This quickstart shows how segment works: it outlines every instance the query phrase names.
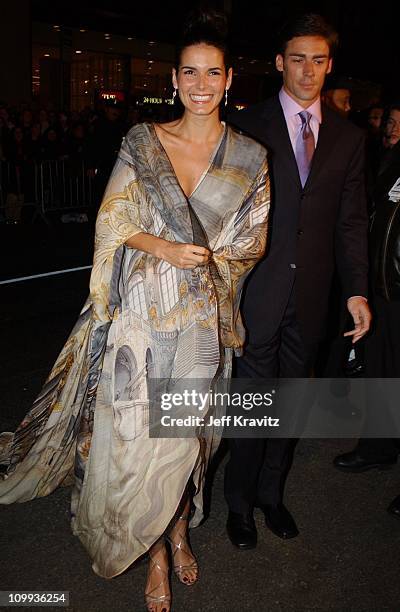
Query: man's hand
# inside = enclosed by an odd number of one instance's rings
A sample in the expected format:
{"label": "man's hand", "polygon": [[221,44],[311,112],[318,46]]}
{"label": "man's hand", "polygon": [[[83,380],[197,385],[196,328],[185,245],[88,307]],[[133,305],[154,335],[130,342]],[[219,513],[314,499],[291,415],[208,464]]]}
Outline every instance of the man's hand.
{"label": "man's hand", "polygon": [[353,297],[347,300],[347,308],[353,319],[355,326],[353,330],[344,333],[344,336],[353,336],[352,341],[353,344],[362,338],[369,330],[372,317],[367,301],[361,297]]}

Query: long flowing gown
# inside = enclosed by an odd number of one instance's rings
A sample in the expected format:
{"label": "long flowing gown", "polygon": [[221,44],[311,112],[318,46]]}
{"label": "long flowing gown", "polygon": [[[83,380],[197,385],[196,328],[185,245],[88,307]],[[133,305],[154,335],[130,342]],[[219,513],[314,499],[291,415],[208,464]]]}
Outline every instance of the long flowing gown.
{"label": "long flowing gown", "polygon": [[[265,150],[260,145],[226,127],[209,166],[189,198],[185,196],[152,124],[139,124],[130,130],[123,142],[97,217],[93,267],[90,282],[90,295],[38,398],[15,432],[0,434],[0,503],[23,502],[52,493],[59,485],[73,484],[71,505],[72,529],[89,552],[95,573],[108,579],[121,573],[159,538],[171,521],[191,476],[195,485],[193,527],[202,520],[202,493],[206,466],[219,441],[219,433],[209,428],[198,436],[178,439],[149,437],[148,383],[151,377],[165,380],[212,379],[222,370],[222,376],[229,377],[232,351],[239,352],[245,338],[239,311],[240,293],[246,276],[265,251],[269,205],[269,182]],[[212,264],[189,270],[178,269],[152,255],[124,246],[127,239],[139,232],[146,232],[168,240],[206,245],[213,251]]]}

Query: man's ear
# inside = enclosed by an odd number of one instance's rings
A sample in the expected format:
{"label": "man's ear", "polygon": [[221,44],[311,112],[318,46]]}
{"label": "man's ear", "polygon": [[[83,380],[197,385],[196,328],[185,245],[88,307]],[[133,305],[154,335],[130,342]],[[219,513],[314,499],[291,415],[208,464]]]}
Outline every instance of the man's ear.
{"label": "man's ear", "polygon": [[333,60],[331,57],[328,62],[328,68],[326,74],[329,74],[331,72],[333,64]]}
{"label": "man's ear", "polygon": [[279,72],[283,72],[284,66],[284,59],[282,55],[280,54],[278,54],[275,59],[276,64],[276,68]]}

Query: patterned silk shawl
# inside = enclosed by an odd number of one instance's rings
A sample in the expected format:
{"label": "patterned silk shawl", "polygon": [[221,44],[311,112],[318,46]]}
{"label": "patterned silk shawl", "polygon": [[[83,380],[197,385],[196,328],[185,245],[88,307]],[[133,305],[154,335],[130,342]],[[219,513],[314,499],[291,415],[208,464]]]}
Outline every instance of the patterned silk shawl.
{"label": "patterned silk shawl", "polygon": [[[51,493],[58,485],[74,483],[71,502],[72,528],[92,556],[94,572],[109,578],[121,573],[159,538],[171,521],[191,475],[195,485],[195,512],[190,525],[197,526],[202,518],[202,495],[205,467],[219,440],[208,426],[207,435],[183,439],[152,439],[148,432],[148,378],[212,380],[223,365],[223,376],[229,376],[232,350],[240,351],[245,337],[239,314],[240,293],[245,277],[265,251],[269,187],[265,150],[253,141],[226,127],[208,168],[190,198],[186,198],[152,124],[141,124],[132,128],[124,140],[96,221],[95,250],[89,297],[38,398],[15,432],[0,435],[0,503],[22,502]],[[124,246],[126,239],[142,231],[173,241],[206,245],[214,252],[211,264],[190,270],[179,270],[153,256]]]}

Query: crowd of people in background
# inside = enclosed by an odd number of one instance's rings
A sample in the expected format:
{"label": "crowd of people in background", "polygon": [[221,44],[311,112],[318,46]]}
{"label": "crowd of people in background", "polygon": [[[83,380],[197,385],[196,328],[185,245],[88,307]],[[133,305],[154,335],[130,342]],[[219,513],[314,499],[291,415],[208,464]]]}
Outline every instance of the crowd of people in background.
{"label": "crowd of people in background", "polygon": [[79,112],[57,111],[43,108],[35,110],[28,107],[10,108],[5,104],[0,102],[0,220],[15,224],[23,220],[22,210],[24,203],[33,200],[34,179],[33,175],[35,167],[44,162],[64,162],[64,168],[70,175],[77,176],[83,173],[93,181],[93,206],[98,206],[121,144],[122,138],[133,125],[144,120],[152,120],[152,109],[138,109],[133,106],[126,108],[112,103],[104,104],[96,110],[88,107]]}
{"label": "crowd of people in background", "polygon": [[41,162],[47,160],[82,160],[95,161],[98,155],[103,153],[107,156],[110,142],[106,141],[101,151],[96,150],[96,136],[99,129],[107,125],[110,139],[118,140],[117,146],[120,146],[121,134],[125,134],[130,127],[142,119],[134,106],[126,110],[117,105],[111,104],[96,110],[87,107],[79,112],[56,111],[43,108],[35,111],[28,107],[11,108],[0,101],[0,161],[6,161],[16,163],[23,161]]}
{"label": "crowd of people in background", "polygon": [[[160,116],[154,116],[154,108],[140,109],[135,106],[125,107],[111,103],[104,104],[98,109],[87,107],[79,112],[58,111],[43,108],[34,110],[26,106],[11,108],[0,101],[0,162],[6,162],[22,176],[32,164],[50,161],[65,161],[72,171],[81,172],[83,165],[88,176],[94,179],[94,198],[100,201],[123,137],[132,126],[146,120],[160,120]],[[367,133],[367,188],[371,210],[374,206],[373,202],[383,194],[375,192],[386,189],[387,180],[391,180],[392,173],[396,174],[400,161],[400,129],[399,124],[400,104],[385,105],[378,102],[363,111],[354,113],[351,107],[351,90],[345,81],[334,80],[324,92],[324,102],[343,116],[363,127]],[[21,221],[21,215],[14,205],[5,206],[8,193],[12,203],[18,197],[23,204],[25,186],[23,180],[12,181],[12,186],[5,184],[0,176],[2,191],[2,206],[11,211],[2,215],[2,219],[14,223]],[[382,182],[380,165],[386,168]],[[157,112],[166,114],[164,107]]]}

